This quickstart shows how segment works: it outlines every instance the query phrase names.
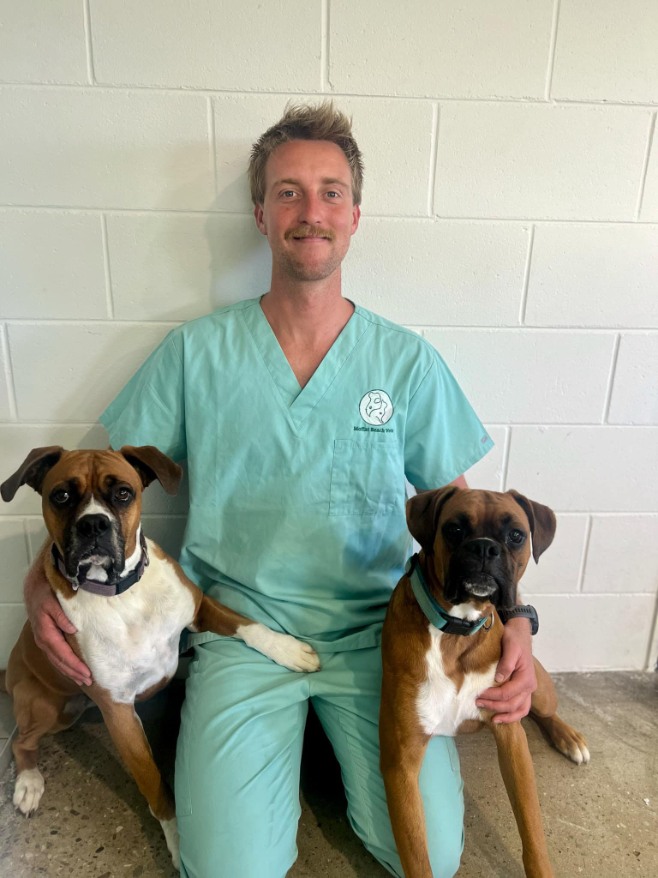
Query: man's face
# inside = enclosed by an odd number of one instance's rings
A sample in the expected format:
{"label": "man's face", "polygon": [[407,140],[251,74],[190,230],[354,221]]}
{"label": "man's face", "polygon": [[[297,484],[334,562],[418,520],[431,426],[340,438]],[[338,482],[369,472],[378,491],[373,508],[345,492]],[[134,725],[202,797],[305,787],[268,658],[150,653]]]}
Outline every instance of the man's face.
{"label": "man's face", "polygon": [[359,207],[353,204],[350,167],[344,154],[338,146],[328,141],[295,140],[278,147],[266,164],[264,204],[255,206],[254,214],[258,228],[268,239],[272,252],[274,270],[296,280],[313,282],[327,278],[339,268],[349,247],[351,237],[357,229],[360,215]]}

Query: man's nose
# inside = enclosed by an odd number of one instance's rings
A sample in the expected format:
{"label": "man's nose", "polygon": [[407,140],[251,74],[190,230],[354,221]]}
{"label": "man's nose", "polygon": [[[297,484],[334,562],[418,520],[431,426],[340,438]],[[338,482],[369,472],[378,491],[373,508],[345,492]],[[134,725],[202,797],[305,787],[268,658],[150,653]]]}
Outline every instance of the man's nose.
{"label": "man's nose", "polygon": [[300,201],[300,210],[298,218],[300,222],[312,225],[322,224],[322,202],[320,196],[314,193],[307,193]]}

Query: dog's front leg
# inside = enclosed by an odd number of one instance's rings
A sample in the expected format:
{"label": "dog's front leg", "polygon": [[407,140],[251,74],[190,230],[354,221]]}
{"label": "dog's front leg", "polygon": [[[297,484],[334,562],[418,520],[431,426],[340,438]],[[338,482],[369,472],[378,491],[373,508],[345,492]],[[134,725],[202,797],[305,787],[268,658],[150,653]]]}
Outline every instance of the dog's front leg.
{"label": "dog's front leg", "polygon": [[585,738],[576,730],[561,719],[557,713],[557,695],[554,684],[549,674],[535,657],[534,664],[538,687],[532,696],[532,700],[530,716],[544,731],[558,751],[577,764],[587,763],[590,759],[589,750]]}
{"label": "dog's front leg", "polygon": [[[433,878],[428,852],[424,809],[419,786],[419,775],[429,737],[419,731],[406,736],[404,717],[391,713],[384,697],[382,701],[382,712],[380,722],[381,769],[383,776],[391,825],[398,852],[406,878]],[[382,720],[386,712],[387,720]]]}
{"label": "dog's front leg", "polygon": [[212,631],[221,635],[234,637],[242,640],[249,646],[257,650],[279,664],[292,670],[300,672],[312,672],[319,669],[320,663],[317,654],[311,646],[289,635],[276,632],[265,625],[254,621],[224,606],[207,595],[203,595],[195,620],[193,628],[198,631]]}
{"label": "dog's front leg", "polygon": [[174,801],[172,794],[162,777],[156,765],[140,719],[135,712],[133,704],[119,704],[103,699],[98,702],[108,729],[121,758],[136,782],[140,791],[146,799],[152,814],[160,822],[174,866],[178,869],[180,865],[179,844]]}
{"label": "dog's front leg", "polygon": [[554,878],[554,874],[550,863],[542,821],[533,765],[525,732],[520,722],[490,724],[497,746],[499,765],[513,810],[522,843],[522,853],[525,872],[528,878]]}

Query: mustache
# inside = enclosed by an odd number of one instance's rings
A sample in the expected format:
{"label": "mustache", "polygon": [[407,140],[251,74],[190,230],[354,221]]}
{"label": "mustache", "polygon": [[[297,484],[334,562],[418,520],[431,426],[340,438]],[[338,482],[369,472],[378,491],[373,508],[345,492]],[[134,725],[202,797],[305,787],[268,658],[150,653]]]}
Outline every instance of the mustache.
{"label": "mustache", "polygon": [[300,226],[287,231],[284,236],[287,241],[292,238],[296,239],[305,238],[323,238],[333,242],[335,235],[331,230],[316,226]]}

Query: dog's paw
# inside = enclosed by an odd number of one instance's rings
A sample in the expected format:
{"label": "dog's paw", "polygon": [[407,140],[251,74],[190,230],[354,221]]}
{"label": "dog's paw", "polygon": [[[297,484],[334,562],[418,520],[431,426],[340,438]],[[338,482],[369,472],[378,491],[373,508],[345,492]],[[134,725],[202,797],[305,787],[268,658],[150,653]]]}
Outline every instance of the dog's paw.
{"label": "dog's paw", "polygon": [[558,734],[554,734],[553,741],[554,745],[562,754],[578,765],[590,762],[590,755],[585,738],[576,730],[565,724]]}
{"label": "dog's paw", "polygon": [[300,672],[310,672],[317,671],[320,666],[320,660],[314,649],[309,645],[292,636],[275,632],[259,622],[239,628],[237,634],[251,647],[256,649],[279,664],[292,670]]}
{"label": "dog's paw", "polygon": [[272,658],[280,664],[297,672],[314,672],[320,669],[320,660],[314,649],[308,644],[288,635],[280,634],[274,648]]}
{"label": "dog's paw", "polygon": [[180,871],[179,834],[175,817],[171,819],[159,821],[161,825],[172,860],[172,862],[176,870]]}
{"label": "dog's paw", "polygon": [[38,769],[35,768],[22,771],[17,775],[13,799],[13,805],[26,816],[29,816],[37,810],[44,791],[45,786],[43,777]]}

